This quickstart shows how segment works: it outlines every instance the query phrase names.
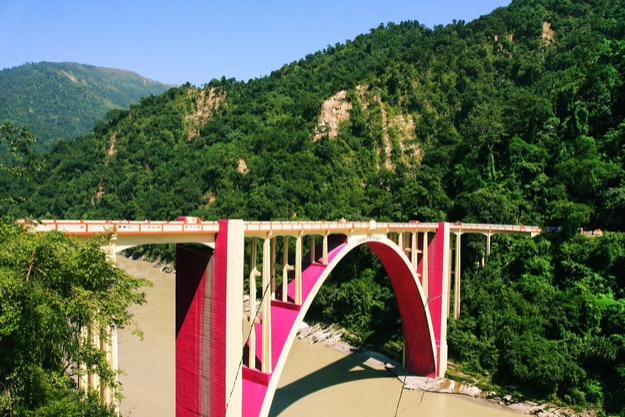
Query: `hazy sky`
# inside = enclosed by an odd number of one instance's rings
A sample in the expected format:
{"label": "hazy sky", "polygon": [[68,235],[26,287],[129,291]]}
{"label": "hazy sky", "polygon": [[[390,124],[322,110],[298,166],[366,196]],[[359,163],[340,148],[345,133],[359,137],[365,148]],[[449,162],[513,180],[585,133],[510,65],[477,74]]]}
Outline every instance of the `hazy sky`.
{"label": "hazy sky", "polygon": [[468,22],[497,8],[509,5],[511,0],[318,0],[314,1],[296,0],[176,0],[0,0],[0,70],[28,63],[44,61],[61,62],[66,61],[129,70],[151,79],[165,83],[180,84],[187,82],[200,86],[222,76],[244,81],[269,74],[273,70],[318,51],[368,32],[382,23],[416,20],[428,27],[451,23],[454,19]]}

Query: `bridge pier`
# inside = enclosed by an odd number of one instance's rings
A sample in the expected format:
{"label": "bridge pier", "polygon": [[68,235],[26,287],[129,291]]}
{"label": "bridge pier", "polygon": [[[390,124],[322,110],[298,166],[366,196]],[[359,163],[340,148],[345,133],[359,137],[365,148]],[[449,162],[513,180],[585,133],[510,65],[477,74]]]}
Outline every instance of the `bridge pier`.
{"label": "bridge pier", "polygon": [[176,251],[177,261],[176,284],[176,417],[222,416],[233,417],[242,415],[242,384],[240,379],[242,335],[241,331],[243,258],[244,237],[243,222],[236,220],[222,220],[219,225],[219,233],[216,238],[214,251],[207,246],[178,244]]}
{"label": "bridge pier", "polygon": [[490,255],[491,251],[491,239],[493,235],[494,234],[489,231],[488,233],[485,233],[486,239],[485,253],[482,257],[482,259],[481,266],[484,267],[485,265],[485,258],[486,258]]}
{"label": "bridge pier", "polygon": [[445,375],[447,364],[448,351],[447,340],[447,319],[449,315],[450,263],[450,232],[449,223],[441,222],[438,226],[427,246],[424,246],[424,260],[427,254],[426,270],[428,283],[427,286],[427,307],[431,317],[436,347],[436,377],[441,377]]}
{"label": "bridge pier", "polygon": [[454,287],[454,305],[453,303],[454,312],[453,316],[454,320],[458,320],[460,316],[461,292],[461,241],[462,231],[454,232],[455,236],[454,263],[453,267]]}

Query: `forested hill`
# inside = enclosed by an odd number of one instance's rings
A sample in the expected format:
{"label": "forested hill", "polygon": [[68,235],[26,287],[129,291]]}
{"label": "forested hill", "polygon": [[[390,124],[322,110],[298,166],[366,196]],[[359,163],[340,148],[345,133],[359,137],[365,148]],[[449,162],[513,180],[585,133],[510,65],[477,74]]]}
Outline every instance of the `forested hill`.
{"label": "forested hill", "polygon": [[248,219],[319,219],[354,218],[448,220],[581,226],[614,230],[625,229],[623,169],[625,23],[623,1],[588,0],[584,1],[520,0],[469,23],[461,21],[429,30],[415,21],[386,24],[348,41],[311,54],[264,77],[244,83],[231,79],[211,80],[203,89],[185,85],[159,96],[149,97],[123,111],[114,111],[96,124],[93,133],[71,144],[61,143],[48,157],[48,169],[29,187],[20,186],[29,202],[18,213],[49,217],[78,218],[175,219],[179,214],[195,214],[204,218],[237,217]]}
{"label": "forested hill", "polygon": [[[72,142],[59,142],[45,158],[46,166],[37,173],[13,180],[0,179],[0,213],[15,217],[172,220],[181,215],[195,215],[207,220],[222,218],[260,219],[357,219],[485,222],[543,225],[554,231],[529,240],[494,236],[492,252],[483,268],[484,239],[463,237],[462,311],[460,321],[449,320],[449,357],[470,371],[524,394],[606,410],[611,415],[625,415],[625,121],[625,0],[513,0],[511,4],[469,23],[461,21],[429,29],[414,21],[384,24],[356,38],[310,54],[263,77],[245,82],[225,78],[209,81],[202,89],[187,84],[144,99],[124,110],[112,110],[94,125],[91,133]],[[317,320],[337,321],[362,337],[362,342],[402,346],[394,298],[383,270],[367,251],[354,251],[323,286],[311,311]],[[586,238],[578,228],[612,230],[600,238]]]}
{"label": "forested hill", "polygon": [[55,141],[59,139],[71,140],[89,133],[97,120],[103,118],[107,111],[116,108],[127,108],[130,104],[138,102],[141,97],[164,92],[169,86],[145,78],[133,72],[67,62],[61,63],[42,62],[28,64],[0,71],[0,122],[9,121],[19,127],[28,126],[38,138],[38,146],[42,149],[50,149]]}

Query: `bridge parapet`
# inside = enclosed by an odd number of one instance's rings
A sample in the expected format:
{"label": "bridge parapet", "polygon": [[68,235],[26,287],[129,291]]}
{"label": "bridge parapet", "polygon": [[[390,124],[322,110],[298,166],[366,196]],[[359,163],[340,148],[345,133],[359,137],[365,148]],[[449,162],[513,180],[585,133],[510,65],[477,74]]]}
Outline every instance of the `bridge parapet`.
{"label": "bridge parapet", "polygon": [[244,228],[246,237],[256,236],[263,237],[270,233],[275,236],[278,235],[289,235],[296,236],[301,233],[306,234],[343,234],[348,236],[354,233],[366,233],[376,231],[380,232],[417,231],[429,230],[432,231],[438,229],[438,223],[426,223],[412,222],[408,223],[390,222],[377,222],[373,220],[367,221],[349,221],[341,220],[339,221],[248,221],[244,223]]}
{"label": "bridge parapet", "polygon": [[179,233],[190,234],[202,233],[215,234],[219,231],[219,227],[218,222],[207,222],[189,223],[180,220],[176,221],[153,221],[149,220],[143,221],[107,220],[42,220],[29,222],[25,220],[19,220],[19,224],[27,225],[37,232],[41,232],[58,231],[73,235],[91,235],[111,233],[116,234],[175,234]]}
{"label": "bridge parapet", "polygon": [[494,224],[461,223],[450,224],[450,231],[457,233],[474,233],[491,234],[491,235],[500,233],[529,235],[533,237],[541,233],[542,229],[537,226],[516,225]]}

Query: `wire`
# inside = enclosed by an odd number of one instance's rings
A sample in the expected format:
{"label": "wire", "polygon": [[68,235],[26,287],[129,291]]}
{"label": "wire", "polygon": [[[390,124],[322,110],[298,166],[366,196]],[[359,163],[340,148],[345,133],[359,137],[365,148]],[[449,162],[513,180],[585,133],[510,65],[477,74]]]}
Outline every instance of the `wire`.
{"label": "wire", "polygon": [[[394,417],[397,417],[403,394],[406,385],[406,381],[408,373],[408,369],[410,368],[410,357],[408,357],[408,361],[404,369],[404,376],[400,392],[396,406],[395,410]],[[419,334],[418,331],[414,338],[412,347],[411,352],[414,351]],[[425,390],[422,390],[422,394],[418,406],[421,406],[425,395]],[[428,300],[424,306],[424,308],[428,308],[428,305],[431,300]],[[429,380],[429,377],[426,377],[426,386]],[[438,295],[435,299],[442,297],[442,295]]]}
{"label": "wire", "polygon": [[[237,369],[237,370],[231,391],[230,392],[226,404],[225,411],[227,411],[235,389],[236,388],[236,384],[240,376],[245,357],[243,353]],[[246,338],[246,342],[250,339],[252,332],[255,331],[255,324],[261,309],[257,309],[254,318],[251,323],[250,330]],[[271,283],[271,279],[263,291],[262,296],[260,301],[260,305],[262,305],[266,296],[269,291]],[[249,302],[252,302],[251,298]]]}

